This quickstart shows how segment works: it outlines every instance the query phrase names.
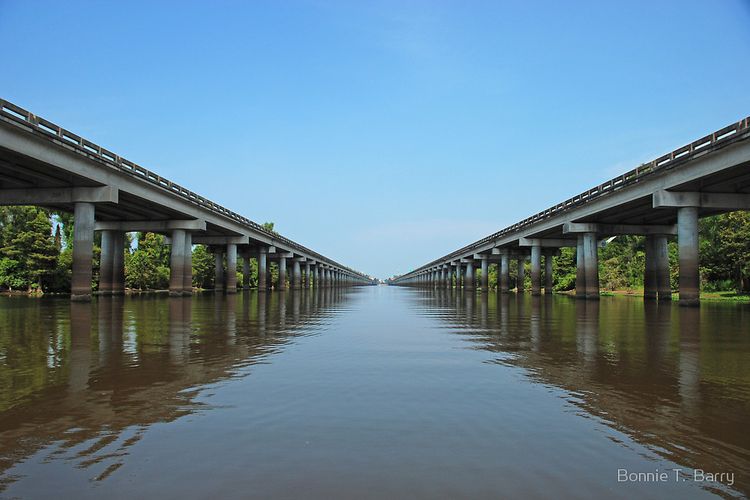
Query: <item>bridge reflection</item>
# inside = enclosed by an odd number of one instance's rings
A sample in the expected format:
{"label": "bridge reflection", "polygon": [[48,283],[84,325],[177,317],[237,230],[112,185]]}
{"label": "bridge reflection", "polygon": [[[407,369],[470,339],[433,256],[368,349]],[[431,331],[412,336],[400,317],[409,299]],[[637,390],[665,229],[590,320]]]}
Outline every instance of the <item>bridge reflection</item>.
{"label": "bridge reflection", "polygon": [[[122,465],[130,447],[140,440],[145,430],[153,424],[170,421],[210,408],[202,394],[207,386],[227,379],[251,375],[257,364],[271,362],[274,356],[302,336],[315,335],[336,315],[353,290],[340,287],[269,293],[246,292],[236,295],[209,294],[180,298],[154,296],[132,297],[100,297],[94,304],[10,298],[3,302],[0,317],[0,352],[4,353],[0,374],[0,491],[14,481],[11,468],[41,451],[48,458],[64,459],[79,468],[91,468],[92,479],[103,479]],[[30,314],[29,309],[42,309]]]}
{"label": "bridge reflection", "polygon": [[489,362],[520,368],[529,379],[556,389],[575,412],[585,418],[595,419],[613,430],[610,438],[627,446],[630,440],[644,446],[660,457],[674,462],[685,468],[736,472],[737,481],[734,487],[747,494],[750,490],[750,436],[746,430],[750,417],[750,369],[741,361],[750,348],[750,338],[740,329],[750,321],[750,310],[735,304],[707,304],[702,309],[680,308],[669,303],[651,303],[620,297],[605,298],[599,301],[579,301],[568,297],[465,293],[454,290],[417,290],[412,297],[420,303],[418,309],[440,319],[473,348],[494,353]]}

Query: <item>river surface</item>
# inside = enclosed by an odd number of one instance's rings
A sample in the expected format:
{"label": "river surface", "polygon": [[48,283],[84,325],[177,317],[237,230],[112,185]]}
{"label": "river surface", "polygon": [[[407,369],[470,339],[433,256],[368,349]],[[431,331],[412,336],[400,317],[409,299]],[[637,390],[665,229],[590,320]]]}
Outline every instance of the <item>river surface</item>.
{"label": "river surface", "polygon": [[[227,296],[208,293],[177,299],[159,295],[101,298],[87,305],[54,298],[0,297],[0,498],[568,498],[693,498],[750,494],[750,305],[707,302],[698,310],[622,297],[603,297],[599,303],[579,301],[567,296],[480,295],[379,286],[337,290],[259,294],[253,291]],[[665,481],[617,481],[633,473],[655,473],[667,472]],[[696,481],[695,469],[726,474],[720,481]]]}

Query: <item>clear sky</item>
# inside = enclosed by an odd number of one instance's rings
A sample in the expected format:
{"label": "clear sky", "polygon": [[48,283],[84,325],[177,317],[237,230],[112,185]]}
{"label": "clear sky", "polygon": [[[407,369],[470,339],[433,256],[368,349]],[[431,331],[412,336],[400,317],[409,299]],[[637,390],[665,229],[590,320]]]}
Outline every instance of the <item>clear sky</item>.
{"label": "clear sky", "polygon": [[273,221],[282,234],[356,269],[381,277],[402,273],[500,229],[750,113],[750,0],[685,1],[569,2],[392,1],[103,2],[0,0],[0,95],[258,222]]}

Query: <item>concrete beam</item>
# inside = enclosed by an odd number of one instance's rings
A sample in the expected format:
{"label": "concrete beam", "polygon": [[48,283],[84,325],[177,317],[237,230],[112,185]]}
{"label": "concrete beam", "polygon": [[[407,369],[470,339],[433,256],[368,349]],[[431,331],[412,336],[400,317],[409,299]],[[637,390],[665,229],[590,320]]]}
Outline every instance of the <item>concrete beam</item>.
{"label": "concrete beam", "polygon": [[[133,232],[137,231],[148,232],[170,232],[174,230],[199,231],[206,231],[206,223],[204,220],[196,219],[194,220],[178,220],[156,221],[149,220],[139,221],[100,221],[95,224],[95,231],[116,231]],[[200,238],[200,236],[195,237]]]}
{"label": "concrete beam", "polygon": [[716,193],[694,192],[681,192],[664,190],[660,190],[653,193],[653,208],[665,208],[669,207],[674,208],[689,207],[710,208],[728,210],[745,210],[750,209],[750,194],[736,193]]}
{"label": "concrete beam", "polygon": [[557,248],[564,247],[576,247],[576,240],[570,239],[535,238],[520,237],[519,240],[519,247],[532,247],[536,246]]}
{"label": "concrete beam", "polygon": [[249,244],[249,236],[205,236],[195,235],[193,238],[193,244],[216,245],[224,245],[229,244],[242,245]]}
{"label": "concrete beam", "polygon": [[[666,235],[677,235],[677,229],[675,225],[650,225],[612,224],[588,223],[582,223],[568,222],[563,225],[563,234],[596,233],[600,235],[655,235],[659,234]],[[571,240],[574,244],[570,246],[575,246],[575,241]]]}
{"label": "concrete beam", "polygon": [[92,203],[119,203],[119,192],[117,188],[110,186],[101,187],[48,188],[12,189],[6,189],[0,190],[0,205],[50,205],[67,204],[79,202]]}

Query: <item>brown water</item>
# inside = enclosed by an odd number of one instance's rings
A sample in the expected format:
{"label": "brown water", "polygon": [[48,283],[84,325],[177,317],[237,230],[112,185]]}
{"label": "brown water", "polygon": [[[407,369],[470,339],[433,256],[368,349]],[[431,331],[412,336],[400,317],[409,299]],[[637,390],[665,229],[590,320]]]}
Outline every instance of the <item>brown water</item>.
{"label": "brown water", "polygon": [[[0,496],[12,498],[458,498],[663,497],[742,496],[750,493],[750,307],[742,304],[704,304],[700,311],[669,305],[645,305],[639,299],[614,297],[588,304],[569,297],[481,296],[380,286],[317,292],[222,295],[205,294],[183,299],[154,296],[97,299],[93,304],[71,304],[67,300],[0,297]],[[667,471],[669,479],[659,482],[618,482],[618,468],[633,472]],[[733,482],[694,482],[694,469],[735,474]]]}

